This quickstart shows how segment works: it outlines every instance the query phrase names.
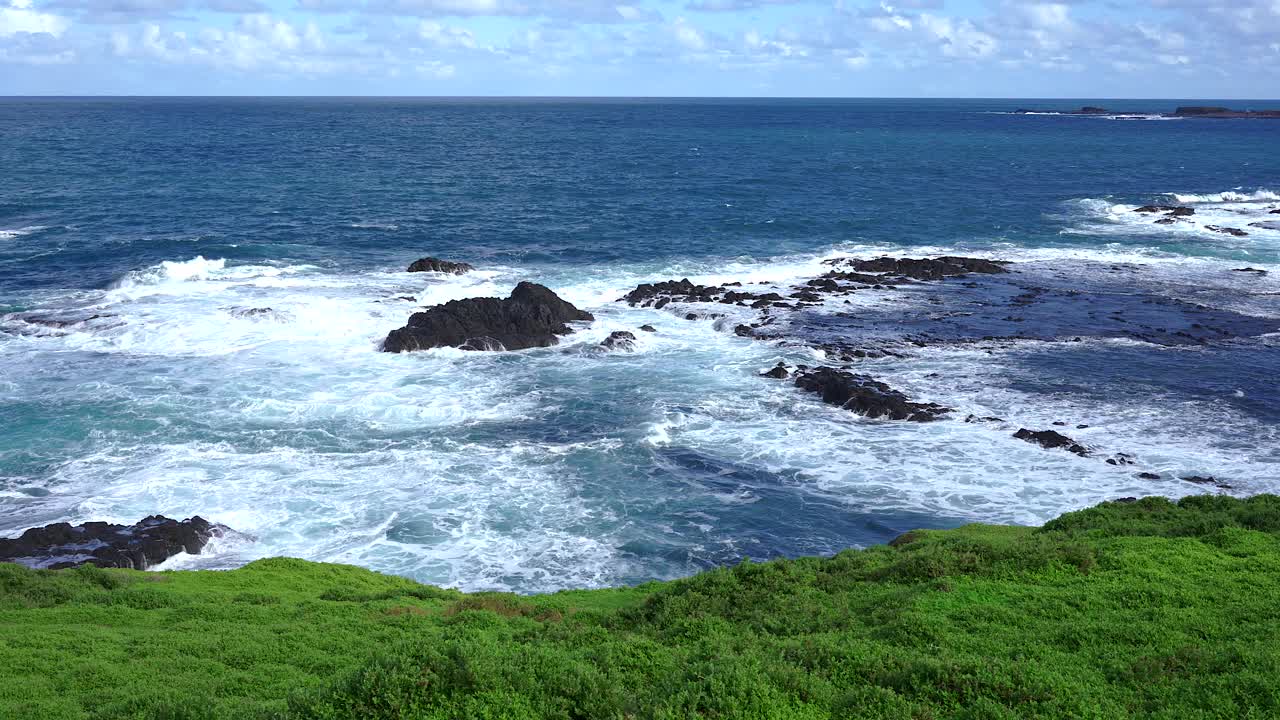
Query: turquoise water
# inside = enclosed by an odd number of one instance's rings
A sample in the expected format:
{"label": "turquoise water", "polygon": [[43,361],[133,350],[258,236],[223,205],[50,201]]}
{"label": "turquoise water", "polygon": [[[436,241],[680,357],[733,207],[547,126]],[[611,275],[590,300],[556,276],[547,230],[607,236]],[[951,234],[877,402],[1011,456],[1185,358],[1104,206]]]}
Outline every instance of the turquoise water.
{"label": "turquoise water", "polygon": [[[203,515],[251,535],[177,562],[217,568],[278,554],[355,563],[453,586],[531,591],[678,576],[739,558],[822,553],[887,539],[905,529],[978,520],[1033,523],[1102,499],[1127,495],[1280,490],[1280,348],[1280,227],[1263,227],[1280,194],[1280,123],[1263,121],[1137,120],[1008,114],[1018,107],[1069,109],[1092,101],[822,101],[28,100],[0,100],[0,425],[0,533],[59,520],[135,521],[146,514]],[[857,296],[854,307],[812,314],[791,324],[796,337],[855,337],[893,344],[925,332],[941,341],[860,367],[914,396],[956,407],[955,419],[927,425],[863,420],[756,375],[779,361],[816,362],[806,347],[737,338],[732,326],[614,302],[638,283],[686,276],[704,282],[794,283],[821,273],[830,257],[949,253],[1013,259],[1020,273],[1005,284],[913,290],[894,300]],[[599,319],[555,348],[499,355],[443,350],[399,356],[377,353],[378,342],[421,304],[507,292],[522,278],[543,282]],[[1097,315],[1135,317],[1153,328],[1188,322],[1183,306],[1232,331],[1219,342],[1186,347],[1139,341],[1078,316],[1077,290],[1099,299]],[[1074,437],[1109,452],[1129,452],[1164,479],[1012,440],[1008,428],[962,421],[970,412],[1037,429],[1067,421]],[[1030,284],[1060,293],[1018,319],[965,309]],[[403,273],[410,261],[427,254],[472,262],[479,271],[456,279]],[[1196,221],[1159,227],[1132,208],[1150,202],[1194,205]],[[593,348],[608,332],[652,324],[635,353],[599,353]],[[1107,101],[1109,107],[1158,111],[1179,102]],[[970,340],[1009,333],[1038,340],[985,347]],[[1229,491],[1181,481],[1184,475],[1215,476]],[[1247,229],[1243,238],[1212,231],[1207,224]],[[930,292],[947,312],[921,311]],[[1246,265],[1271,274],[1230,272]]]}

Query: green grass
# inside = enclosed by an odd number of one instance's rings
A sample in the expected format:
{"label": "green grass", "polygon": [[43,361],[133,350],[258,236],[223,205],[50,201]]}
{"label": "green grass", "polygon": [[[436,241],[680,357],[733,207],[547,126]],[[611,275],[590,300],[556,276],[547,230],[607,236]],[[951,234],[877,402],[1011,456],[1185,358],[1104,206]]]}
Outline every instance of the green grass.
{"label": "green grass", "polygon": [[48,573],[0,564],[0,718],[152,718],[156,719],[371,718],[799,718],[1232,718],[1280,718],[1280,498],[1198,496],[1175,503],[1155,498],[1073,512],[1040,528],[973,525],[949,531],[915,531],[885,545],[828,558],[739,564],[676,582],[529,597],[458,593],[350,567],[281,559],[258,561],[236,571],[146,573],[88,568]]}

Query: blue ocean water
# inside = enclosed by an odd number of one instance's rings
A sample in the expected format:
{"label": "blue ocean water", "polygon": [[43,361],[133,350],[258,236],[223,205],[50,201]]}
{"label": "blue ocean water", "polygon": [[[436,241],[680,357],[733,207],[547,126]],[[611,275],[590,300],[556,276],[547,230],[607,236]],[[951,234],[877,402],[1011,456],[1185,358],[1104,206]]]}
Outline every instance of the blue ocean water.
{"label": "blue ocean water", "polygon": [[[1184,101],[195,99],[0,99],[0,471],[0,535],[59,520],[135,521],[147,514],[202,515],[250,534],[178,563],[215,568],[280,554],[364,565],[445,585],[530,591],[670,578],[741,558],[823,553],[886,540],[907,529],[983,521],[1034,523],[1109,497],[1280,490],[1280,213],[1280,122],[1011,114],[1016,109],[1068,110],[1088,103],[1155,113]],[[969,287],[951,281],[798,315],[788,323],[794,337],[910,345],[904,356],[867,360],[859,368],[914,396],[956,407],[954,419],[926,425],[863,420],[757,374],[776,363],[822,360],[803,345],[738,338],[732,325],[615,302],[639,282],[678,278],[787,285],[822,273],[831,258],[960,254],[1011,260],[1018,272]],[[377,353],[378,342],[419,306],[479,295],[504,296],[523,278],[545,283],[598,319],[556,348],[494,355],[442,350],[404,355]],[[1058,421],[1091,446],[1138,457],[1140,469],[1043,449],[1011,438],[1011,427],[1049,428]],[[424,254],[471,262],[478,272],[447,278],[402,272]],[[611,331],[654,325],[634,353],[601,354],[592,347]],[[1162,226],[1133,209],[1148,202],[1195,207],[1192,220]],[[999,416],[1011,426],[963,422],[966,415]],[[1035,304],[1007,304],[1034,287]]]}

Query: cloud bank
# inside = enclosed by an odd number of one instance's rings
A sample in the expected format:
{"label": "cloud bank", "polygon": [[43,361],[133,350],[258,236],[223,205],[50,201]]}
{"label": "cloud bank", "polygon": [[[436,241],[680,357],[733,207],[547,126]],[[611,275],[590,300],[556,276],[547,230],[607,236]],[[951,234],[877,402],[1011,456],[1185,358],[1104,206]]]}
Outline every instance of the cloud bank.
{"label": "cloud bank", "polygon": [[1146,0],[1124,5],[1105,0],[1044,3],[1015,0],[902,0],[896,3],[853,0],[714,0],[601,2],[594,0],[0,0],[0,94],[258,94],[867,96],[1273,98],[1280,96],[1280,0]]}

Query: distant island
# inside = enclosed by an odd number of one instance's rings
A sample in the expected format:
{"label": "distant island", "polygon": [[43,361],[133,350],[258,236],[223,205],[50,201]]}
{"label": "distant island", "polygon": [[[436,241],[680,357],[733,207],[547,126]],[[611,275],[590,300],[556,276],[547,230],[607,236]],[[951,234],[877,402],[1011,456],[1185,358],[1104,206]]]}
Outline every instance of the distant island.
{"label": "distant island", "polygon": [[1076,111],[1046,111],[1027,109],[1014,110],[1014,114],[1092,115],[1197,118],[1224,119],[1247,119],[1251,118],[1272,119],[1280,119],[1280,109],[1256,110],[1236,110],[1224,107],[1210,106],[1180,106],[1172,113],[1140,111],[1113,111],[1105,108],[1093,106],[1085,106]]}

